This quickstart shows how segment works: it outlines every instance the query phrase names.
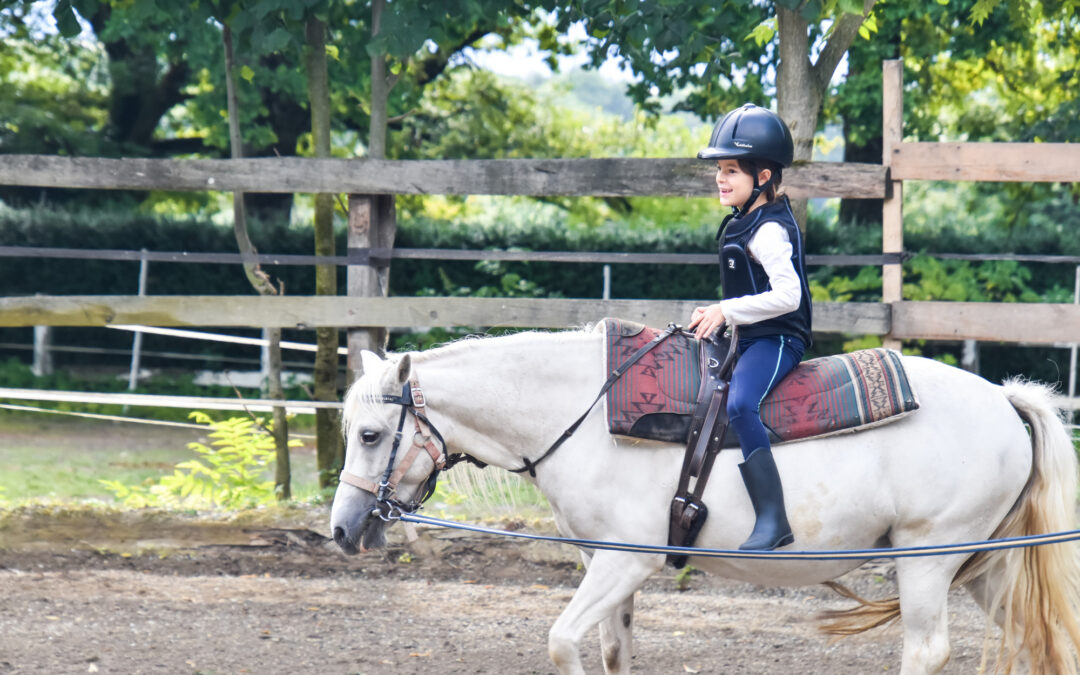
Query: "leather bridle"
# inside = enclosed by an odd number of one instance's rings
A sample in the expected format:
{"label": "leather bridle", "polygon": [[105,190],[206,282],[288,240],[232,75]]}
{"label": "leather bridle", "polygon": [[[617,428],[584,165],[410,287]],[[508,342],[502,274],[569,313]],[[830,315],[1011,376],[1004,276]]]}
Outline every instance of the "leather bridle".
{"label": "leather bridle", "polygon": [[[425,414],[426,400],[415,374],[404,384],[400,395],[382,394],[371,399],[376,402],[400,405],[401,411],[388,462],[381,481],[376,483],[342,469],[339,481],[376,495],[376,505],[371,514],[388,521],[400,518],[402,513],[413,513],[434,493],[439,473],[448,466],[445,438],[433,427]],[[410,468],[422,449],[427,451],[434,464],[434,469],[411,501],[404,503],[394,498],[398,484]],[[399,465],[395,468],[395,461],[401,444],[406,418],[411,412],[416,426],[411,445]],[[436,447],[433,437],[439,441],[441,448]]]}

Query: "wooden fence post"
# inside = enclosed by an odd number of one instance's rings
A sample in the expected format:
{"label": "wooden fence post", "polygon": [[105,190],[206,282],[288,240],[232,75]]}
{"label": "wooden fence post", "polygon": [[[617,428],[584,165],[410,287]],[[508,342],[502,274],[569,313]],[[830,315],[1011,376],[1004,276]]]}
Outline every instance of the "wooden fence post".
{"label": "wooden fence post", "polygon": [[[349,213],[347,246],[349,257],[356,257],[364,249],[368,249],[366,264],[350,264],[347,269],[347,295],[355,297],[387,297],[388,291],[390,260],[371,256],[370,249],[392,249],[396,233],[396,211],[394,195],[362,195],[350,194],[348,202]],[[349,383],[362,375],[361,351],[366,349],[383,355],[386,347],[387,333],[386,328],[350,328],[347,333],[348,353],[347,362]]]}
{"label": "wooden fence post", "polygon": [[[901,59],[883,61],[883,165],[891,167],[893,148],[901,143],[903,138],[903,64]],[[903,250],[902,204],[903,200],[903,182],[890,179],[887,184],[886,196],[883,203],[882,231],[883,236],[882,249],[884,254],[900,254]],[[902,263],[885,263],[882,269],[883,303],[893,303],[902,301]],[[886,335],[883,346],[894,349],[900,349],[901,341]]]}

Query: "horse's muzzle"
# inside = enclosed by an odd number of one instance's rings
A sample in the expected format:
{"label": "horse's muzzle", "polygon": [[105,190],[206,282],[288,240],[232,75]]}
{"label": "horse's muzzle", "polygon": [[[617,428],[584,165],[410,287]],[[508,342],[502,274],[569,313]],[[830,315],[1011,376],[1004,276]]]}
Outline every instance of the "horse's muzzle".
{"label": "horse's muzzle", "polygon": [[360,552],[360,550],[355,543],[348,538],[343,527],[338,526],[333,529],[333,538],[335,542],[344,553],[348,555],[354,555]]}
{"label": "horse's muzzle", "polygon": [[375,496],[348,485],[339,485],[333,506],[331,517],[331,530],[335,542],[345,554],[352,555],[383,546],[385,542],[385,521],[373,513],[376,501]]}

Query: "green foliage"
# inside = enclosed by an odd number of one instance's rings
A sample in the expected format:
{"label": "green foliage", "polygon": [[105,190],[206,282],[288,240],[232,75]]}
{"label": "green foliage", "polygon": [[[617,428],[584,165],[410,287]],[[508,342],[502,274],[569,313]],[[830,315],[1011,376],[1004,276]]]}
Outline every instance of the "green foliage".
{"label": "green foliage", "polygon": [[774,10],[772,3],[732,0],[717,2],[684,2],[680,0],[663,0],[645,3],[627,3],[620,0],[591,0],[573,3],[558,15],[560,32],[579,22],[593,39],[585,46],[596,68],[614,53],[622,57],[638,79],[626,88],[634,101],[650,114],[658,114],[662,109],[660,98],[685,90],[687,95],[674,108],[693,112],[702,117],[715,116],[747,101],[767,103],[764,79],[776,54],[767,44],[744,39],[758,31]]}
{"label": "green foliage", "polygon": [[882,288],[881,273],[881,267],[860,267],[855,276],[851,277],[829,272],[828,268],[820,273],[815,273],[809,281],[812,299],[816,302],[869,302],[880,301]]}
{"label": "green foliage", "polygon": [[[864,148],[880,162],[882,59],[904,59],[905,137],[920,140],[1010,141],[1022,137],[1028,128],[1053,115],[1055,110],[1077,98],[1077,44],[1076,17],[1053,3],[1008,3],[1008,8],[993,9],[1002,3],[979,0],[951,0],[937,3],[877,3],[872,16],[879,33],[873,40],[858,40],[850,47],[848,75],[825,104],[824,118],[843,120],[845,139],[856,148]],[[1012,10],[1022,4],[1030,5],[1033,14],[1025,16]]]}
{"label": "green foliage", "polygon": [[[684,157],[707,143],[709,130],[705,125],[691,125],[682,117],[670,115],[656,120],[637,110],[609,111],[579,99],[568,87],[575,81],[597,95],[594,101],[611,105],[611,99],[619,92],[597,75],[578,71],[537,84],[524,83],[483,71],[460,70],[449,73],[431,84],[413,113],[405,118],[390,147],[390,155],[397,158],[452,159],[479,158]],[[585,198],[507,199],[424,196],[399,199],[406,212],[436,218],[522,218],[521,212],[557,207],[568,214],[572,224],[598,225],[610,219],[628,220],[638,225],[701,220],[712,216],[716,207],[708,200],[682,200],[641,197],[613,199]]]}
{"label": "green foliage", "polygon": [[[189,415],[198,423],[210,426],[214,430],[209,435],[212,440],[211,446],[195,442],[187,444],[200,458],[179,462],[171,475],[164,476],[149,486],[123,484],[113,480],[100,480],[127,508],[155,507],[216,507],[230,509],[247,508],[275,502],[274,480],[264,480],[275,459],[275,442],[261,419],[235,418],[216,422],[204,413],[195,411]],[[302,445],[298,440],[292,440],[290,446]]]}
{"label": "green foliage", "polygon": [[[519,211],[517,217],[489,223],[432,220],[417,218],[400,224],[397,243],[403,247],[422,247],[545,251],[708,252],[714,250],[715,224],[662,231],[658,228],[630,227],[616,221],[595,227],[574,226],[566,222],[567,217],[554,208],[547,213]],[[504,262],[493,267],[469,262],[397,260],[391,270],[391,290],[397,295],[412,295],[430,289],[438,292],[465,287],[505,293],[508,289],[502,287],[504,275],[512,274],[528,282],[525,287],[510,285],[510,291],[532,293],[538,289],[565,297],[600,298],[603,285],[603,265],[591,263]],[[670,275],[670,268],[660,265],[612,265],[613,297],[646,298],[712,298],[717,296],[718,277],[715,266],[709,265],[685,266],[678,275]]]}
{"label": "green foliage", "polygon": [[468,286],[457,286],[442,268],[438,269],[439,278],[442,284],[440,289],[422,288],[417,295],[426,296],[457,297],[562,297],[560,292],[549,293],[535,283],[524,278],[519,274],[506,271],[506,263],[499,261],[478,261],[473,268],[483,275],[493,277],[495,284],[486,284],[475,289]]}
{"label": "green foliage", "polygon": [[695,568],[689,565],[684,565],[676,574],[674,578],[675,582],[675,589],[680,592],[684,592],[690,589],[690,577],[698,571]]}
{"label": "green foliage", "polygon": [[100,155],[104,150],[99,132],[106,120],[107,88],[102,68],[105,55],[102,50],[78,48],[55,36],[35,36],[25,24],[16,24],[4,38],[0,50],[0,153],[35,153],[65,155]]}
{"label": "green foliage", "polygon": [[1027,285],[1032,276],[1031,270],[1014,261],[985,261],[974,265],[968,261],[940,260],[924,255],[913,257],[905,266],[904,298],[908,300],[931,300],[993,302],[1039,302],[1042,298]]}

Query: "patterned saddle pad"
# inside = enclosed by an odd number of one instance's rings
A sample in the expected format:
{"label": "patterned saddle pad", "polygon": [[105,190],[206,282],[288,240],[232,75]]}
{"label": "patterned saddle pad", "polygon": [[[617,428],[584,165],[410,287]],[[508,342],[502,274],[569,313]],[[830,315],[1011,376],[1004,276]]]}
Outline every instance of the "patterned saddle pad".
{"label": "patterned saddle pad", "polygon": [[[610,433],[656,440],[685,443],[689,430],[690,419],[694,411],[701,379],[700,343],[695,339],[676,332],[646,354],[615,382],[606,395],[606,406]],[[640,348],[663,331],[636,323],[608,318],[603,320],[607,349],[607,373],[612,372]]]}
{"label": "patterned saddle pad", "polygon": [[[871,427],[893,421],[918,409],[918,400],[908,381],[897,352],[878,348],[804,361],[783,379],[762,403],[760,415],[774,443],[800,440]],[[614,434],[672,442],[685,442],[700,383],[700,349],[697,340],[676,334],[672,336],[633,366],[607,393],[606,402],[609,431]],[[662,331],[634,323],[606,318],[603,323],[606,337],[608,371],[614,370],[631,354]],[[724,447],[736,447],[739,443],[734,433],[728,433]]]}

